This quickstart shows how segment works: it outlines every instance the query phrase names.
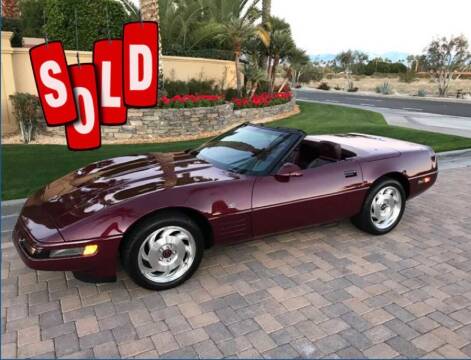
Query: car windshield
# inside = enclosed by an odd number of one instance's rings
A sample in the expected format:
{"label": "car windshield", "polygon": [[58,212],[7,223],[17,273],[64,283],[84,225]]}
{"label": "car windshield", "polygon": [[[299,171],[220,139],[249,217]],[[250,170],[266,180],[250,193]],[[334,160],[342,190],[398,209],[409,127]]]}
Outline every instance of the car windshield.
{"label": "car windshield", "polygon": [[264,128],[257,126],[245,125],[230,131],[208,142],[192,152],[197,157],[223,169],[235,172],[253,175],[266,174],[275,164],[293,145],[300,138],[295,133],[269,128]]}

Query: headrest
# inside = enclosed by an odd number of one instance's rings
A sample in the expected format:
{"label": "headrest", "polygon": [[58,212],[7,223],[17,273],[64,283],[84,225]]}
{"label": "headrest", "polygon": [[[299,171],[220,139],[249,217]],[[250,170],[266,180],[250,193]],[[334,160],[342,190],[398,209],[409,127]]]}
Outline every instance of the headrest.
{"label": "headrest", "polygon": [[342,154],[341,147],[339,144],[328,141],[322,141],[320,142],[319,151],[319,155],[320,157],[329,159],[334,160],[341,160]]}

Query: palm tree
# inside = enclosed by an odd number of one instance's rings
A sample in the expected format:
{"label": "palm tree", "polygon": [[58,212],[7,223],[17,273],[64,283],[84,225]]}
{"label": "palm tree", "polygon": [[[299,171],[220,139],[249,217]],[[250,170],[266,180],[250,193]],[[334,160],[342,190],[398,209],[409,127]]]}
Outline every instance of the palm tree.
{"label": "palm tree", "polygon": [[295,48],[294,40],[292,38],[290,26],[287,22],[282,19],[275,17],[271,17],[270,24],[271,24],[270,39],[270,44],[268,48],[268,62],[267,71],[269,82],[269,91],[273,92],[277,68],[280,63],[286,59]]}
{"label": "palm tree", "polygon": [[239,96],[241,95],[242,81],[240,71],[240,58],[242,51],[242,46],[250,39],[257,36],[267,45],[270,43],[268,32],[261,26],[256,26],[255,23],[260,16],[260,11],[255,7],[260,0],[255,0],[250,4],[249,0],[213,0],[212,3],[208,3],[208,10],[211,15],[212,21],[207,25],[216,36],[214,37],[221,42],[229,44],[233,50],[234,54],[237,90]]}
{"label": "palm tree", "polygon": [[347,82],[347,89],[351,87],[353,83],[351,79],[352,70],[352,66],[354,62],[355,58],[355,55],[353,51],[349,49],[350,50],[340,52],[335,58],[336,62],[338,62],[340,66],[344,71],[346,76]]}
{"label": "palm tree", "polygon": [[171,49],[180,49],[189,50],[197,46],[202,41],[208,38],[212,35],[206,31],[205,26],[201,24],[201,16],[205,9],[201,0],[159,0],[160,26],[163,46],[167,51]]}
{"label": "palm tree", "polygon": [[119,0],[119,1],[129,16],[130,21],[135,21],[139,20],[139,7],[131,0]]}
{"label": "palm tree", "polygon": [[257,89],[260,82],[266,80],[266,72],[262,69],[260,68],[256,62],[255,63],[251,62],[251,63],[245,65],[244,68],[243,72],[248,83],[250,83],[250,88],[248,92],[250,98],[251,97],[255,94],[255,93]]}
{"label": "palm tree", "polygon": [[18,0],[2,0],[2,16],[9,18],[17,18],[19,15],[19,7]]}
{"label": "palm tree", "polygon": [[266,28],[270,26],[271,12],[271,0],[262,0],[262,23]]}
{"label": "palm tree", "polygon": [[287,78],[285,82],[280,86],[280,90],[282,89],[284,84],[291,79],[292,86],[295,86],[299,81],[299,79],[305,70],[307,65],[311,65],[309,56],[306,53],[306,51],[298,48],[294,48],[288,56],[289,67],[291,71],[290,74],[291,76]]}
{"label": "palm tree", "polygon": [[269,34],[270,38],[270,43],[267,49],[268,58],[267,65],[267,75],[269,82],[269,91],[272,92],[275,80],[277,67],[281,61],[285,58],[294,47],[294,42],[291,35],[290,25],[282,19],[275,17],[270,17],[270,30]]}
{"label": "palm tree", "polygon": [[[141,16],[143,20],[156,21],[158,24],[160,19],[159,16],[159,5],[158,0],[140,0],[140,8]],[[163,69],[162,62],[163,64],[162,57],[162,48],[161,35],[159,30],[158,36],[158,40],[159,44],[158,45],[159,59],[158,63],[159,71],[158,82],[159,92],[158,90],[159,97],[165,94],[161,94],[164,90],[163,86],[164,84],[164,78]]]}

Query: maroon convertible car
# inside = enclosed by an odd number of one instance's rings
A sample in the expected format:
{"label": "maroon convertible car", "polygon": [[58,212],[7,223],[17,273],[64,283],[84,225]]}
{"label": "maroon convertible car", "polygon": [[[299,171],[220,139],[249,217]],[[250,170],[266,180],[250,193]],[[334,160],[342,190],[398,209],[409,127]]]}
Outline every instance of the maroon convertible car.
{"label": "maroon convertible car", "polygon": [[13,241],[24,262],[33,269],[72,271],[77,278],[86,281],[110,281],[116,278],[117,261],[120,256],[125,269],[138,284],[151,289],[165,289],[173,287],[188,279],[198,267],[206,247],[222,243],[230,243],[310,225],[330,222],[349,217],[357,227],[372,234],[384,234],[392,230],[400,221],[407,200],[431,187],[437,178],[437,161],[434,153],[429,147],[387,138],[360,134],[308,136],[300,130],[244,124],[213,139],[194,150],[177,153],[153,153],[120,157],[99,161],[77,170],[49,184],[28,199],[14,228]]}

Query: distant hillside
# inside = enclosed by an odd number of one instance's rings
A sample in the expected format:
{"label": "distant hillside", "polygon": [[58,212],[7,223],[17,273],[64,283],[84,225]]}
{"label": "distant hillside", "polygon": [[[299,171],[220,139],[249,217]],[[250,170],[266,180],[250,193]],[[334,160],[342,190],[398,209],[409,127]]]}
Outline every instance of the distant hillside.
{"label": "distant hillside", "polygon": [[[401,61],[405,61],[407,57],[409,54],[404,52],[390,51],[391,52],[380,53],[382,54],[366,52],[368,53],[370,59],[378,57],[391,60],[393,62]],[[330,61],[334,59],[336,55],[337,54],[325,53],[323,54],[314,54],[310,55],[311,60],[314,61]]]}

